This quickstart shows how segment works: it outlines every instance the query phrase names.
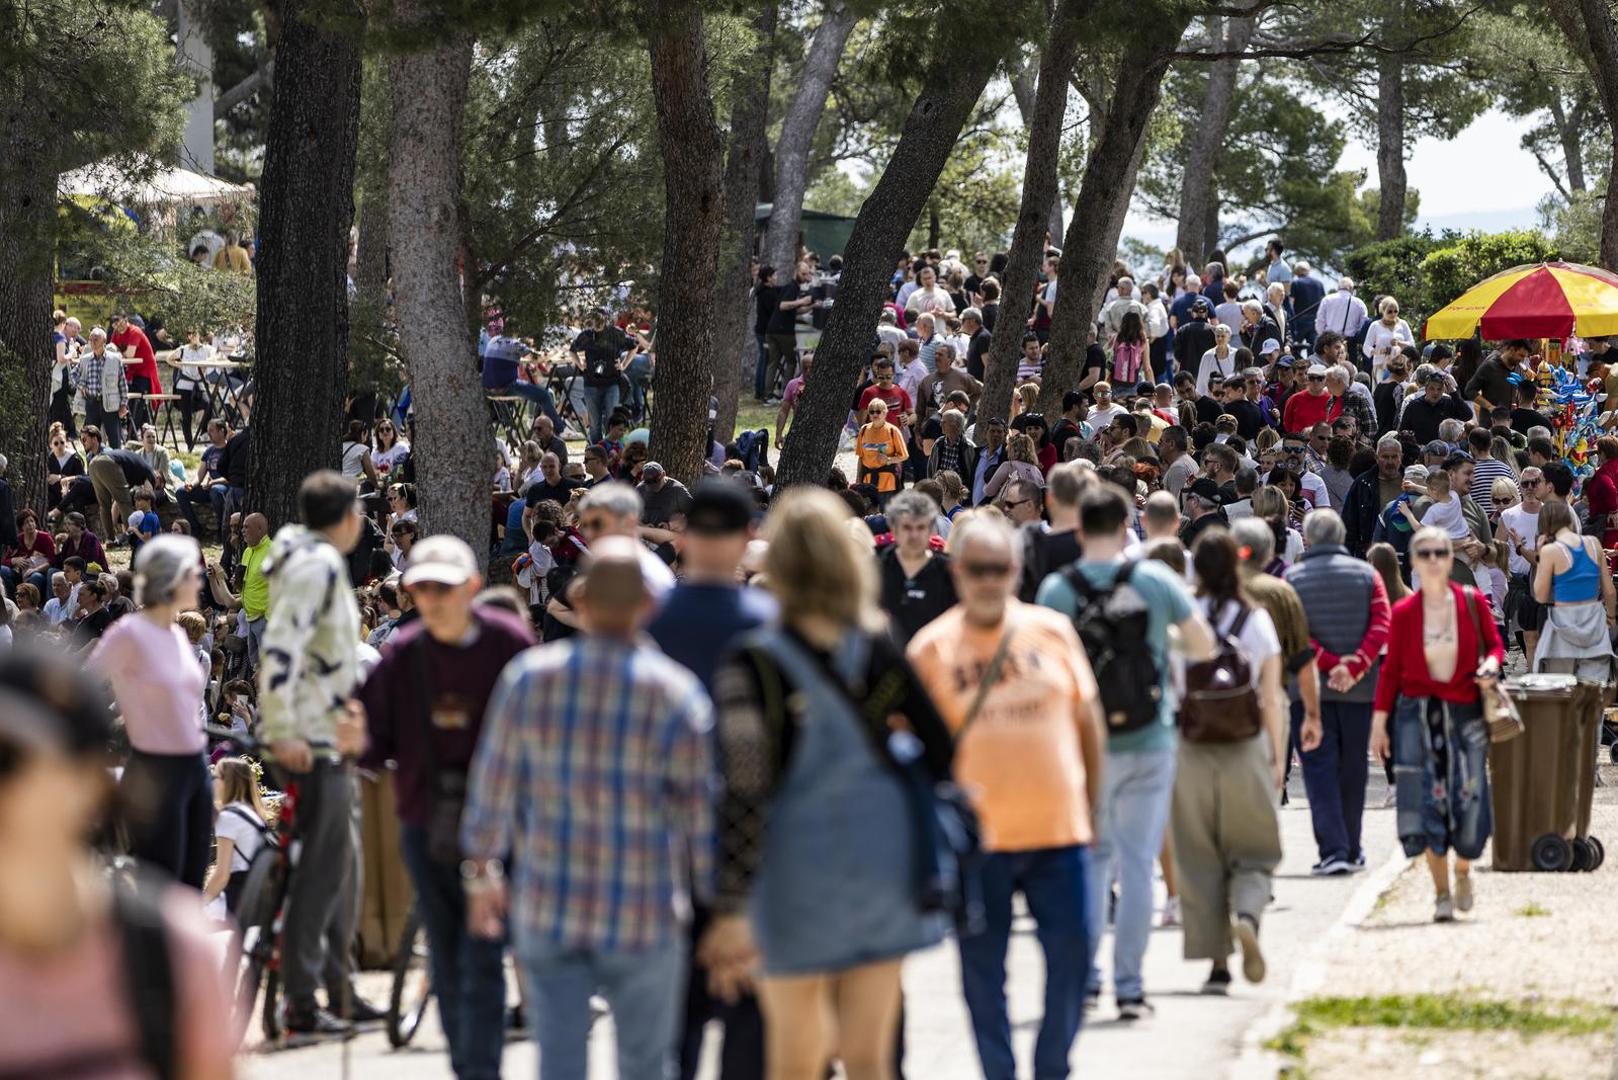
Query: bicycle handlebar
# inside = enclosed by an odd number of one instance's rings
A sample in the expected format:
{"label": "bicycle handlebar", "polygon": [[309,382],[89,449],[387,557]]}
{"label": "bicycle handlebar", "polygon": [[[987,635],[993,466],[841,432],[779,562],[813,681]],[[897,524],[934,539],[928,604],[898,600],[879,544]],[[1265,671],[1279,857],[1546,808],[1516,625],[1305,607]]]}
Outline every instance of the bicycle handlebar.
{"label": "bicycle handlebar", "polygon": [[[215,725],[203,725],[205,733],[215,738],[233,745],[242,753],[274,759],[274,754],[271,745],[263,742],[249,734],[240,734],[231,729]],[[315,739],[306,740],[311,750],[335,750],[335,744],[331,740]]]}

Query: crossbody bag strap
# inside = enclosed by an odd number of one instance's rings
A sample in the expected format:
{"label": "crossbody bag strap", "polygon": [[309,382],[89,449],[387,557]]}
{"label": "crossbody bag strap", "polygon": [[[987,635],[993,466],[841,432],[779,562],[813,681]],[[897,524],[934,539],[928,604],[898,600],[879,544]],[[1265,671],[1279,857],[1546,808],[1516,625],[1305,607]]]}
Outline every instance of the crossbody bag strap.
{"label": "crossbody bag strap", "polygon": [[1480,613],[1478,609],[1479,592],[1471,587],[1463,587],[1464,605],[1467,609],[1473,627],[1476,640],[1476,658],[1475,671],[1480,667],[1484,659],[1484,649],[1482,637]]}
{"label": "crossbody bag strap", "polygon": [[997,648],[984,672],[973,699],[964,716],[962,726],[956,733],[957,742],[963,736],[975,721],[989,692],[999,680],[1017,627],[1014,618],[1008,615],[1005,628]]}

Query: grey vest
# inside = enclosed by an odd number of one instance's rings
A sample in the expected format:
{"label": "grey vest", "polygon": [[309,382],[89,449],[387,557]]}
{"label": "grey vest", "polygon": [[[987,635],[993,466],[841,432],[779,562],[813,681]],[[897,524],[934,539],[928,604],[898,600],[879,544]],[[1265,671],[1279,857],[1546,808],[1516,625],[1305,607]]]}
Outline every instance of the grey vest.
{"label": "grey vest", "polygon": [[[1297,592],[1307,615],[1310,636],[1328,651],[1339,656],[1347,656],[1358,648],[1368,628],[1375,568],[1351,555],[1343,545],[1321,545],[1307,550],[1297,564],[1287,571],[1285,579]],[[1379,657],[1360,681],[1346,693],[1333,692],[1326,684],[1327,672],[1321,671],[1320,697],[1322,701],[1368,703],[1373,701],[1380,664]]]}

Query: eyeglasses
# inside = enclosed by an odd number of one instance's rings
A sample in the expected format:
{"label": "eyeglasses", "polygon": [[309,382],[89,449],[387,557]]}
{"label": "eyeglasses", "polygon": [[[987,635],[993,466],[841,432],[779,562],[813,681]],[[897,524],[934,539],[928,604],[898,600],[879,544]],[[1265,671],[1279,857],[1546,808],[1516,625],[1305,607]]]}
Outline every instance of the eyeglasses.
{"label": "eyeglasses", "polygon": [[1447,549],[1437,548],[1427,548],[1423,549],[1415,549],[1412,554],[1416,558],[1422,560],[1437,560],[1451,557],[1451,553]]}
{"label": "eyeglasses", "polygon": [[1325,382],[1325,375],[1308,375],[1307,377],[1310,382]]}
{"label": "eyeglasses", "polygon": [[1536,487],[1543,483],[1544,481],[1540,479],[1534,479],[1522,478],[1520,481],[1521,486],[1525,488]]}
{"label": "eyeglasses", "polygon": [[[1011,567],[1009,562],[989,563],[961,562],[961,569],[967,577],[975,579],[985,579],[1000,578],[1009,575]],[[1005,505],[1016,505],[1009,503]],[[1021,500],[1025,502],[1030,500]]]}
{"label": "eyeglasses", "polygon": [[1001,504],[1004,509],[1012,509],[1025,504],[1031,503],[1033,499],[1024,499],[1022,500],[1006,500]]}

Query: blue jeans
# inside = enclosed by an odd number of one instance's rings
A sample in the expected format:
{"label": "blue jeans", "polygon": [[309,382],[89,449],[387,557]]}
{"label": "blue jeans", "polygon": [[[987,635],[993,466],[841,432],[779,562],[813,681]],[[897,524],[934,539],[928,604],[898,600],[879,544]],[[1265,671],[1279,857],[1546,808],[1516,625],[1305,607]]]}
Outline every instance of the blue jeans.
{"label": "blue jeans", "polygon": [[1119,1001],[1143,997],[1142,965],[1151,930],[1153,910],[1153,872],[1169,816],[1177,755],[1174,749],[1137,752],[1106,752],[1104,790],[1097,817],[1090,910],[1089,991],[1099,993],[1103,981],[1095,958],[1104,929],[1111,885],[1116,878],[1120,886],[1114,921],[1113,989]]}
{"label": "blue jeans", "polygon": [[585,385],[584,393],[589,419],[588,439],[592,444],[601,442],[604,436],[606,421],[618,404],[621,392],[621,387],[618,381],[606,386]]}
{"label": "blue jeans", "polygon": [[406,823],[400,829],[401,852],[412,881],[429,944],[432,984],[449,1047],[452,1067],[457,1080],[498,1080],[503,1046],[505,987],[503,968],[503,942],[476,938],[467,932],[466,905],[458,866],[433,861],[428,855],[426,828]]}
{"label": "blue jeans", "polygon": [[1082,1022],[1085,984],[1091,944],[1088,910],[1090,852],[1083,845],[1030,851],[992,853],[983,861],[982,882],[986,924],[984,932],[959,939],[963,989],[985,1078],[989,1080],[1016,1080],[1005,989],[1005,960],[1011,931],[1013,894],[1021,891],[1034,918],[1045,962],[1046,979],[1043,1018],[1034,1051],[1035,1080],[1061,1080],[1069,1075],[1068,1057]]}
{"label": "blue jeans", "polygon": [[[1372,703],[1321,701],[1323,742],[1313,751],[1298,749],[1320,861],[1335,858],[1353,862],[1362,857],[1361,834],[1368,770],[1367,760],[1371,723]],[[1302,723],[1301,708],[1293,708],[1293,737],[1296,742]]]}
{"label": "blue jeans", "polygon": [[576,1080],[589,1075],[587,1047],[591,1021],[590,996],[599,990],[612,1008],[617,1045],[618,1075],[622,1080],[673,1080],[676,1074],[675,1036],[683,1006],[687,948],[681,935],[661,946],[643,951],[581,950],[545,942],[516,940],[516,952],[527,982],[538,1044],[542,1047],[539,1080]]}

